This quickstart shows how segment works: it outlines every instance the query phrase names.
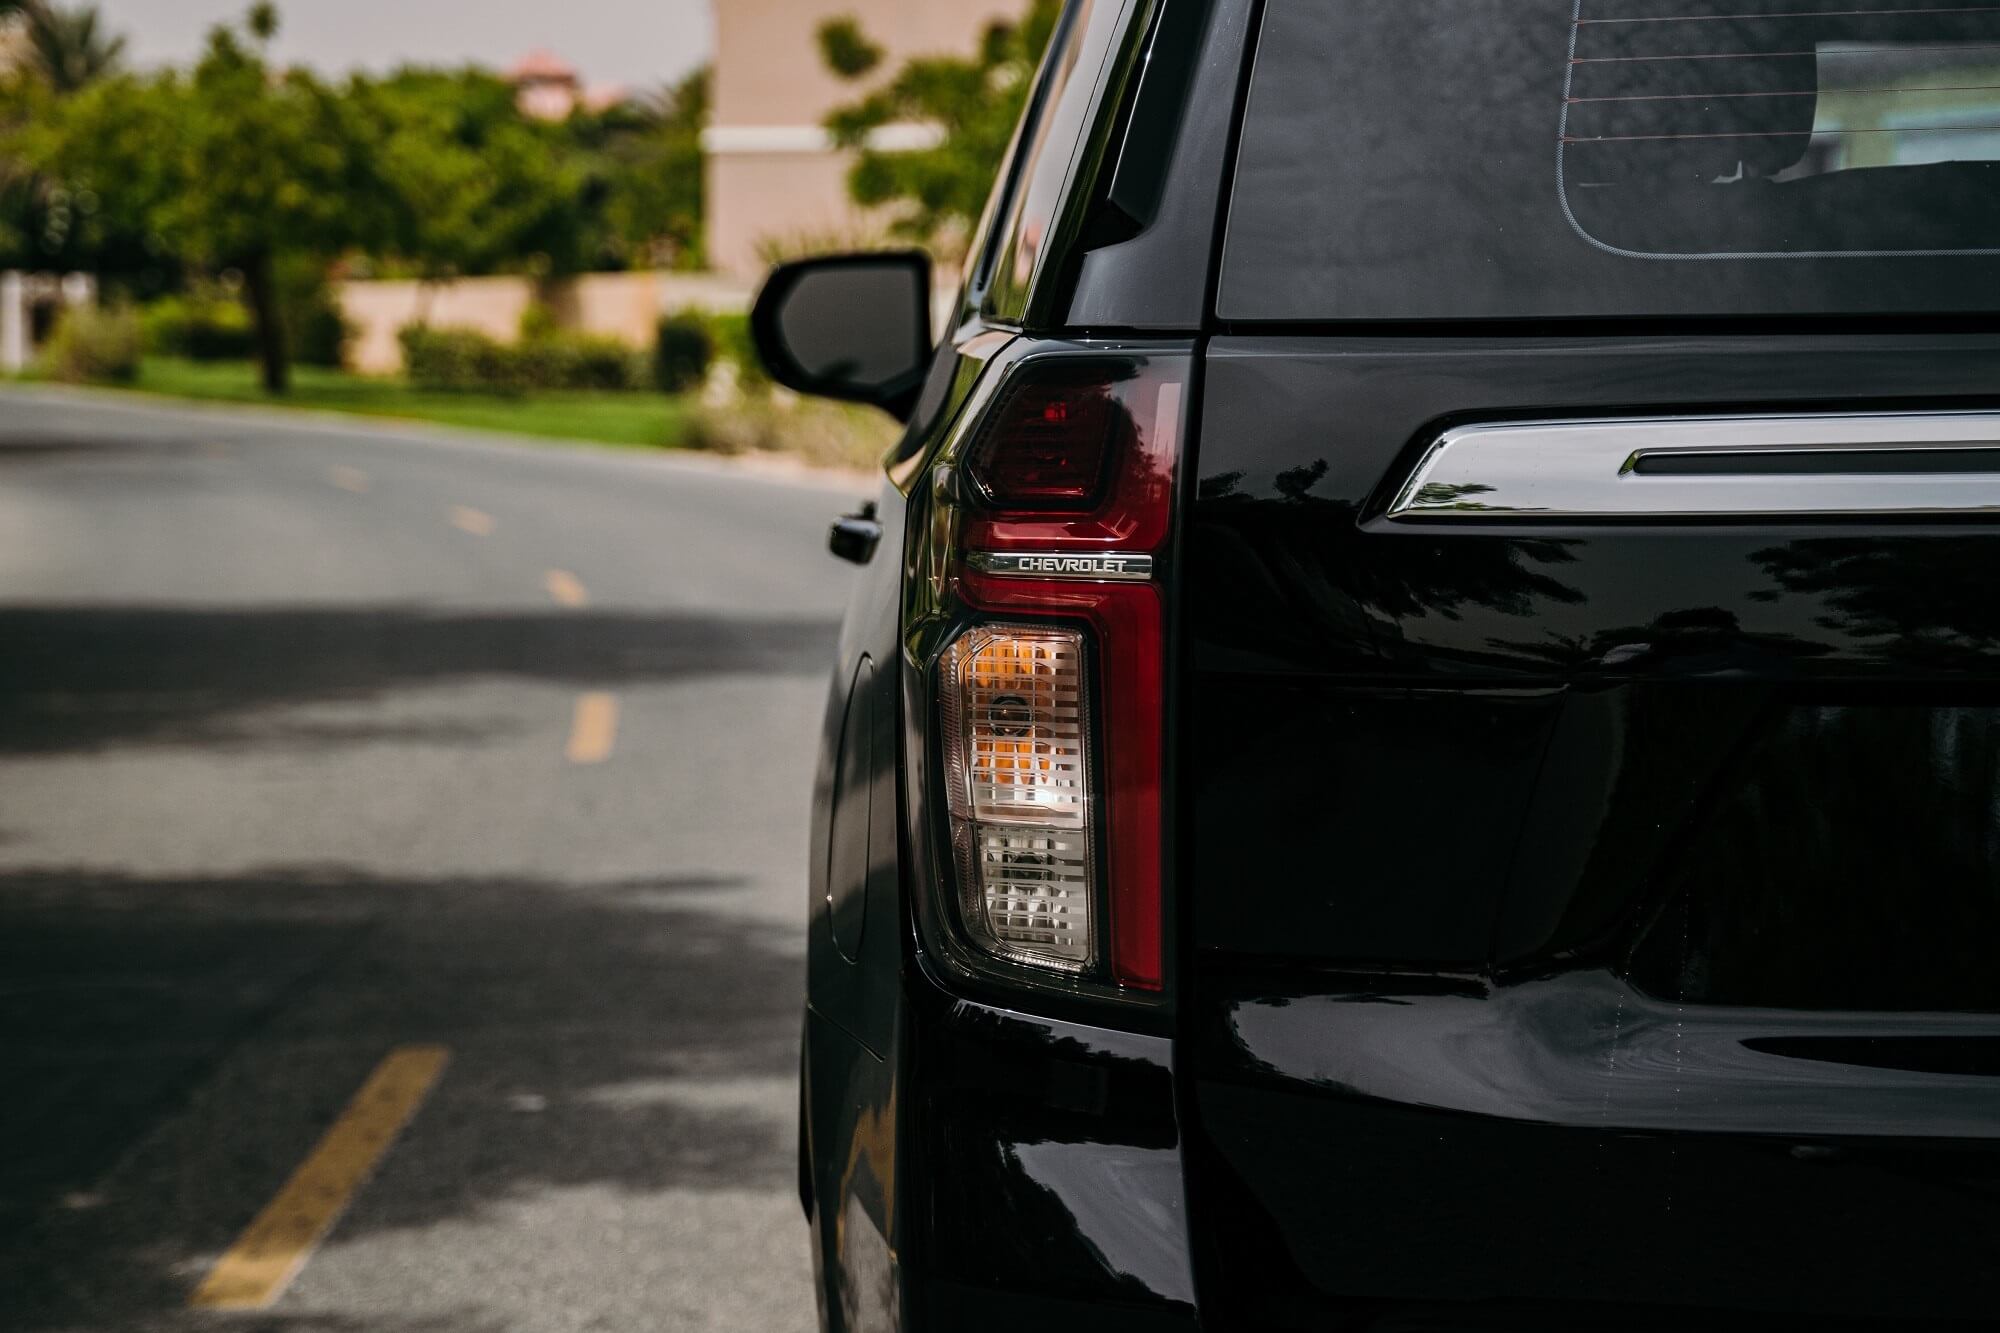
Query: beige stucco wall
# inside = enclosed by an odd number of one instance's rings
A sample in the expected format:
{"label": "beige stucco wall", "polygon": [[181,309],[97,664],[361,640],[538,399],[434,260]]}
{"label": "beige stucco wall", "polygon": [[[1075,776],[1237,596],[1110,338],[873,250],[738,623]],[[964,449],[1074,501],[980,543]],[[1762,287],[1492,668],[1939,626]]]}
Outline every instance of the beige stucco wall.
{"label": "beige stucco wall", "polygon": [[831,106],[853,98],[853,88],[827,70],[818,52],[816,30],[827,19],[851,16],[887,54],[883,70],[892,70],[913,54],[970,51],[983,28],[993,17],[1010,16],[1024,8],[1023,0],[716,0],[716,66],[712,123],[724,125],[817,125]]}
{"label": "beige stucco wall", "polygon": [[879,237],[882,228],[851,202],[846,189],[847,157],[825,152],[711,154],[708,163],[707,225],[710,263],[718,270],[752,278],[764,270],[767,242],[789,255],[800,249],[859,246]]}
{"label": "beige stucco wall", "polygon": [[707,242],[711,266],[748,279],[762,273],[759,245],[766,237],[858,237],[870,230],[846,196],[844,158],[813,143],[828,112],[857,96],[857,86],[837,79],[822,62],[815,33],[826,19],[851,15],[886,53],[880,72],[891,73],[913,54],[971,51],[988,21],[1019,13],[1026,0],[716,0],[716,63],[707,162]]}
{"label": "beige stucco wall", "polygon": [[392,373],[401,368],[402,360],[397,335],[402,326],[422,321],[436,327],[472,328],[498,339],[513,340],[533,296],[533,285],[522,278],[474,278],[439,284],[399,281],[348,282],[337,289],[343,315],[355,330],[347,355],[353,368],[368,374]]}
{"label": "beige stucco wall", "polygon": [[657,272],[591,274],[543,287],[519,277],[473,278],[432,285],[409,281],[362,281],[343,283],[337,291],[343,313],[356,330],[348,351],[351,367],[365,374],[394,374],[403,367],[398,334],[402,327],[422,319],[434,327],[472,328],[504,342],[516,339],[524,313],[540,296],[562,328],[619,338],[637,349],[651,346],[661,315],[688,308],[735,312],[746,308],[752,292],[745,283],[721,275]]}

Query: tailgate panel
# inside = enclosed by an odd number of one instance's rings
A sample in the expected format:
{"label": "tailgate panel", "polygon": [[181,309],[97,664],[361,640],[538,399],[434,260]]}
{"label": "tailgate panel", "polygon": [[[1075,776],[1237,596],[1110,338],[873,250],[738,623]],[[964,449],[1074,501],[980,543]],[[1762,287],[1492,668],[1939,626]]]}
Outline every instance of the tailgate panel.
{"label": "tailgate panel", "polygon": [[1603,417],[1980,409],[1995,406],[2000,340],[1978,335],[1635,339],[1221,339],[1211,348],[1187,561],[1188,1035],[1199,1165],[1193,1195],[1217,1318],[1302,1328],[1345,1313],[1364,1326],[1712,1325],[1723,1317],[1988,1318],[2000,1313],[1990,1255],[2000,1238],[2000,829],[2000,603],[1987,592],[2000,561],[2000,519],[1848,516],[1561,524],[1487,515],[1416,527],[1381,516],[1441,431],[1471,423]]}

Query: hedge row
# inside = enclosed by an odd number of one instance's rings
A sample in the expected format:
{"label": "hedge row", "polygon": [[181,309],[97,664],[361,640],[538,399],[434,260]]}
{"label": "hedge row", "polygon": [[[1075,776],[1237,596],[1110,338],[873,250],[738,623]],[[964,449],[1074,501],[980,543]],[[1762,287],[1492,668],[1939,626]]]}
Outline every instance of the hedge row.
{"label": "hedge row", "polygon": [[167,296],[148,305],[140,312],[146,351],[153,354],[182,357],[204,362],[248,360],[255,356],[255,338],[249,314],[239,301],[209,300],[191,296]]}
{"label": "hedge row", "polygon": [[684,312],[661,319],[651,355],[635,352],[616,339],[529,326],[521,340],[507,344],[475,329],[408,325],[399,332],[408,377],[417,387],[434,390],[492,392],[512,395],[551,390],[635,391],[653,389],[672,394],[686,393],[702,384],[718,355],[737,364],[738,383],[763,384],[763,373],[751,345],[747,316]]}
{"label": "hedge row", "polygon": [[[167,296],[145,306],[140,315],[146,352],[207,362],[251,360],[257,355],[255,336],[248,312],[238,300],[198,295]],[[291,300],[282,316],[291,355],[300,364],[337,368],[343,365],[345,346],[353,332],[331,300],[322,290]]]}
{"label": "hedge row", "polygon": [[517,343],[503,343],[475,330],[411,325],[399,331],[408,377],[419,389],[493,392],[511,395],[550,390],[628,391],[644,387],[648,375],[642,358],[616,339],[570,334],[556,334]]}

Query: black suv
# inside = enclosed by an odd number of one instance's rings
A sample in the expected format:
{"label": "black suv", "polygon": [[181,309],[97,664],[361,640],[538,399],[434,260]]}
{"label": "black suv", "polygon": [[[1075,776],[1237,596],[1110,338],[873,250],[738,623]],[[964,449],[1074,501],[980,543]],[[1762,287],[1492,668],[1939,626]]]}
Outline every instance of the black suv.
{"label": "black suv", "polygon": [[803,391],[880,404],[909,422],[872,506],[835,527],[834,551],[864,565],[845,624],[819,782],[799,1184],[815,1230],[825,1326],[838,1330],[1816,1329],[2000,1317],[2000,365],[2000,5],[1942,0],[1072,0],[1039,75],[940,347],[920,256],[840,256],[779,269],[753,320],[777,378]]}

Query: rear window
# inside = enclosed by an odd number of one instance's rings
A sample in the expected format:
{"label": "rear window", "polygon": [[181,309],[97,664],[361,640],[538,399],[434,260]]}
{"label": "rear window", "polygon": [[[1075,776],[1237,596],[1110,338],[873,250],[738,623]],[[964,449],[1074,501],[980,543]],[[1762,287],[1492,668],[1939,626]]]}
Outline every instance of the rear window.
{"label": "rear window", "polygon": [[1026,316],[1031,286],[1046,255],[1081,138],[1091,117],[1105,65],[1130,5],[1092,0],[1069,0],[1039,77],[1040,82],[1022,125],[1014,180],[997,222],[996,243],[981,281],[987,286],[983,313],[995,320],[1018,322]]}
{"label": "rear window", "polygon": [[1269,0],[1248,102],[1217,308],[1227,320],[1296,320],[1902,313],[1993,310],[2000,296],[2000,6],[1890,0],[1400,0],[1395,4]]}

